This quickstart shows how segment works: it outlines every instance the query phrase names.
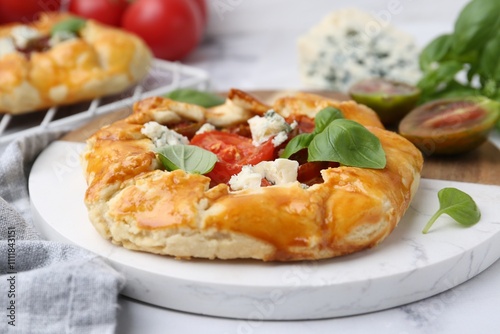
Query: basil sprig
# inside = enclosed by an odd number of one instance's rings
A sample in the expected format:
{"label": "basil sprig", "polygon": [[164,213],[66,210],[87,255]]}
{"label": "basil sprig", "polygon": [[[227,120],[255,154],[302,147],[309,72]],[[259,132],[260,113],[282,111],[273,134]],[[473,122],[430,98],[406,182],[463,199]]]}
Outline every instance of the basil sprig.
{"label": "basil sprig", "polygon": [[211,171],[218,160],[217,156],[211,152],[196,146],[190,145],[170,145],[168,146],[163,146],[156,151],[160,160],[166,169],[170,171],[181,169],[189,173],[205,174]]}
{"label": "basil sprig", "polygon": [[184,88],[186,89],[180,89],[174,90],[164,95],[166,97],[176,101],[188,103],[198,105],[203,107],[208,108],[223,104],[226,101],[221,96],[206,92],[190,89]]}
{"label": "basil sprig", "polygon": [[344,119],[342,113],[338,109],[331,107],[326,107],[319,112],[315,118],[315,128],[313,132],[308,134],[301,134],[293,138],[287,145],[280,158],[288,158],[302,149],[308,149],[308,161],[328,161],[337,162],[346,166],[366,168],[383,169],[386,164],[386,156],[379,139],[360,124],[354,121]]}
{"label": "basil sprig", "polygon": [[291,139],[289,143],[288,143],[280,157],[283,158],[288,158],[295,153],[299,151],[308,147],[315,136],[325,130],[328,125],[335,120],[344,118],[340,110],[329,106],[319,111],[316,116],[314,121],[315,123],[315,127],[312,133],[306,133],[300,134]]}
{"label": "basil sprig", "polygon": [[438,193],[438,197],[440,204],[440,208],[431,218],[425,226],[421,233],[427,233],[438,217],[443,214],[447,214],[460,224],[467,226],[471,226],[477,223],[481,219],[481,214],[479,209],[471,196],[456,188],[443,188]]}
{"label": "basil sprig", "polygon": [[77,18],[69,18],[69,19],[59,22],[52,27],[51,31],[51,35],[53,35],[60,32],[67,32],[72,33],[76,35],[85,25],[86,24],[86,20],[85,19]]}
{"label": "basil sprig", "polygon": [[[435,38],[421,52],[419,60],[423,75],[417,86],[422,89],[421,103],[440,98],[459,96],[471,96],[482,95],[500,102],[500,63],[497,58],[500,51],[500,22],[498,18],[500,11],[500,0],[472,0],[463,8],[455,22],[454,31],[450,34],[445,34]],[[456,79],[459,72],[465,73],[464,79]]]}

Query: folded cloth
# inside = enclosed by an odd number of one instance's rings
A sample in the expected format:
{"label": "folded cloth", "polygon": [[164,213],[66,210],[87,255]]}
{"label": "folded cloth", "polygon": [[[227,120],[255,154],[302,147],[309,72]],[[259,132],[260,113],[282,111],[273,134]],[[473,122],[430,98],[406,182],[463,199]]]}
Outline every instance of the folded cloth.
{"label": "folded cloth", "polygon": [[90,252],[73,245],[43,240],[34,227],[32,222],[27,184],[27,176],[36,157],[47,144],[62,134],[57,132],[51,132],[24,138],[10,144],[0,156],[0,333],[114,333],[116,325],[117,297],[124,284],[124,277],[108,265],[104,259]]}

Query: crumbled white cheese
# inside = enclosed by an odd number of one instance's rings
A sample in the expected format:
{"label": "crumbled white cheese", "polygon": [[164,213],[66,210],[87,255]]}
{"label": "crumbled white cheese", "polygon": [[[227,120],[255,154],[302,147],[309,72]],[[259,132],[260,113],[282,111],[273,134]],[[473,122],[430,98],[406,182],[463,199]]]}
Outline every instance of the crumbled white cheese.
{"label": "crumbled white cheese", "polygon": [[270,182],[275,185],[280,185],[289,183],[297,181],[297,176],[299,164],[296,160],[282,159],[281,158],[273,161],[263,161],[254,166],[254,170],[262,175],[266,179]]}
{"label": "crumbled white cheese", "polygon": [[205,132],[208,132],[216,130],[215,126],[209,123],[206,123],[202,125],[195,134],[197,134],[195,135],[201,134]]}
{"label": "crumbled white cheese", "polygon": [[277,159],[274,161],[264,161],[252,166],[244,166],[239,174],[232,176],[229,182],[229,184],[232,190],[239,190],[251,188],[259,188],[261,185],[261,180],[264,178],[274,185],[282,185],[297,181],[298,169],[299,165],[297,161],[285,159]]}
{"label": "crumbled white cheese", "polygon": [[233,175],[229,181],[229,184],[232,190],[237,190],[257,188],[261,186],[262,175],[259,173],[254,171],[253,166],[247,165],[248,166],[243,166],[241,172],[235,175]]}
{"label": "crumbled white cheese", "polygon": [[0,57],[2,57],[5,55],[16,52],[16,48],[12,39],[10,38],[0,38]]}
{"label": "crumbled white cheese", "polygon": [[13,28],[11,32],[11,35],[14,40],[14,42],[17,47],[22,49],[27,47],[30,42],[31,41],[38,38],[42,36],[42,34],[37,30],[33,28],[29,27],[25,25],[21,25]]}
{"label": "crumbled white cheese", "polygon": [[286,131],[280,131],[272,140],[272,144],[273,142],[274,147],[278,147],[280,145],[288,139],[288,135]]}
{"label": "crumbled white cheese", "polygon": [[185,145],[189,144],[188,138],[178,133],[173,130],[168,129],[168,127],[160,124],[156,122],[149,122],[145,124],[141,130],[141,133],[151,139],[156,147],[159,148],[168,145]]}
{"label": "crumbled white cheese", "polygon": [[274,136],[273,143],[276,148],[288,138],[288,133],[297,125],[295,121],[292,125],[288,124],[284,118],[273,110],[270,110],[262,116],[255,116],[249,119],[248,122],[252,136],[252,143],[254,146],[258,146],[264,143]]}
{"label": "crumbled white cheese", "polygon": [[64,31],[58,31],[50,37],[49,42],[48,42],[50,47],[54,47],[54,46],[63,42],[77,38],[77,35],[71,32],[62,30]]}
{"label": "crumbled white cheese", "polygon": [[306,87],[346,91],[356,82],[369,77],[382,77],[415,84],[421,75],[418,64],[418,56],[419,52],[412,36],[397,30],[387,22],[381,22],[369,14],[357,9],[341,9],[330,14],[308,32],[298,39],[301,80]]}

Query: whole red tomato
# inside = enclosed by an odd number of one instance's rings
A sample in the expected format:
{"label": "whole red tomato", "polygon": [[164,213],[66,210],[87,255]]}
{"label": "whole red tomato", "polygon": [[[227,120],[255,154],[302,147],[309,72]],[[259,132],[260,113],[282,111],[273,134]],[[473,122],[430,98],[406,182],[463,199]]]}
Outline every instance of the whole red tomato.
{"label": "whole red tomato", "polygon": [[122,16],[128,5],[128,0],[70,0],[68,10],[72,13],[83,17],[92,19],[108,25],[118,26],[120,25]]}
{"label": "whole red tomato", "polygon": [[122,27],[127,30],[136,34],[143,38],[152,50],[156,57],[168,60],[180,60],[189,54],[198,44],[202,36],[203,28],[202,15],[200,10],[194,1],[188,0],[138,0],[129,5],[122,18]]}
{"label": "whole red tomato", "polygon": [[194,0],[194,1],[197,5],[202,15],[202,18],[203,26],[206,26],[208,19],[208,9],[207,5],[206,0]]}
{"label": "whole red tomato", "polygon": [[59,11],[62,0],[0,0],[0,23],[20,22],[27,23],[37,19],[41,12]]}

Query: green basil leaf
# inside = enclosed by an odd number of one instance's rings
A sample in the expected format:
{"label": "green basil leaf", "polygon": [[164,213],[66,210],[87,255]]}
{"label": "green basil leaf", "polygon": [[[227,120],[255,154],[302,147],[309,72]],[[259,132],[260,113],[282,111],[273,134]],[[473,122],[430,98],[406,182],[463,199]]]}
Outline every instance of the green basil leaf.
{"label": "green basil leaf", "polygon": [[188,103],[198,105],[203,107],[208,108],[223,104],[226,100],[222,97],[211,93],[185,88],[187,89],[178,89],[170,92],[164,95],[166,97],[176,101]]}
{"label": "green basil leaf", "polygon": [[158,156],[165,168],[170,171],[181,169],[189,173],[205,174],[211,171],[218,160],[217,156],[211,152],[196,146],[190,145],[171,145],[162,147],[157,150]]}
{"label": "green basil leaf", "polygon": [[333,121],[337,119],[343,119],[344,117],[341,111],[336,108],[329,106],[319,111],[315,117],[314,121],[315,123],[314,134],[320,133],[321,132]]}
{"label": "green basil leaf", "polygon": [[85,26],[86,22],[86,20],[79,18],[70,18],[68,19],[60,22],[54,25],[51,30],[51,35],[53,35],[59,32],[68,32],[76,34]]}
{"label": "green basil leaf", "polygon": [[463,64],[457,61],[448,61],[442,63],[435,69],[428,71],[424,76],[418,83],[417,86],[423,90],[427,90],[432,89],[437,86],[437,83],[441,84],[450,82],[455,79],[456,74],[463,69]]}
{"label": "green basil leaf", "polygon": [[288,159],[289,157],[303,149],[306,149],[314,138],[314,134],[308,133],[304,133],[296,136],[291,139],[280,156],[280,158]]}
{"label": "green basil leaf", "polygon": [[331,123],[324,131],[314,137],[309,146],[308,155],[308,161],[330,161],[337,162],[343,165],[349,166],[366,168],[383,169],[386,164],[386,156],[379,139],[360,124],[351,120],[341,119],[337,119]]}
{"label": "green basil leaf", "polygon": [[424,234],[428,232],[430,228],[439,216],[443,214],[447,214],[457,222],[465,226],[471,226],[480,221],[481,214],[479,209],[471,196],[460,190],[455,188],[443,188],[438,193],[438,197],[440,205],[439,209],[431,218],[422,231]]}
{"label": "green basil leaf", "polygon": [[489,39],[496,35],[500,29],[500,22],[499,18],[500,8],[500,1],[496,0],[473,0],[466,5],[459,15],[455,23],[453,39],[453,49],[456,54],[461,54],[469,50],[478,49],[482,49]]}
{"label": "green basil leaf", "polygon": [[481,75],[486,77],[493,78],[496,80],[500,80],[500,63],[499,59],[500,49],[500,33],[496,37],[488,42],[482,52],[479,61],[479,66],[478,70]]}
{"label": "green basil leaf", "polygon": [[438,37],[433,40],[424,48],[419,57],[419,64],[422,71],[426,71],[430,69],[432,64],[440,61],[444,59],[449,52],[451,48],[452,39],[452,35],[446,34]]}
{"label": "green basil leaf", "polygon": [[427,95],[427,100],[423,100],[420,102],[427,102],[438,99],[445,98],[460,97],[464,97],[477,96],[481,94],[479,90],[475,88],[462,84],[454,80],[446,85],[441,89],[437,92],[432,93],[434,94]]}

